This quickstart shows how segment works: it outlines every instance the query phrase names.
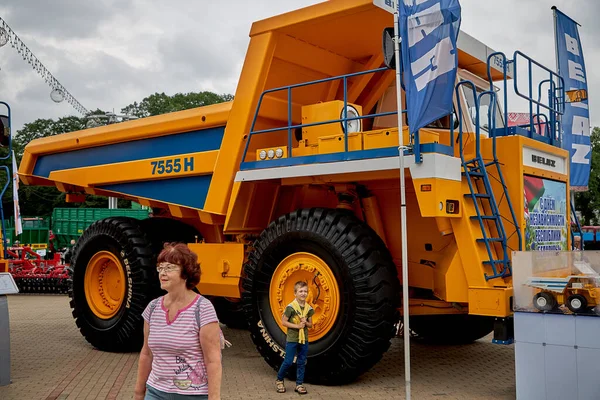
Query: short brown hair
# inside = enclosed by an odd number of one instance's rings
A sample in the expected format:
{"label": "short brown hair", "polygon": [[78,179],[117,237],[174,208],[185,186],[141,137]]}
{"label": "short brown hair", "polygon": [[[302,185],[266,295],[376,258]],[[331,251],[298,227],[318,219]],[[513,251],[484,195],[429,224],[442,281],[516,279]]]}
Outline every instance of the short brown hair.
{"label": "short brown hair", "polygon": [[296,293],[298,289],[299,289],[303,287],[308,287],[308,284],[304,281],[297,281],[294,286],[294,293]]}
{"label": "short brown hair", "polygon": [[167,262],[181,266],[181,278],[186,280],[186,287],[190,290],[197,286],[200,280],[201,271],[197,254],[191,251],[187,245],[183,243],[165,243],[163,249],[157,259],[157,263]]}

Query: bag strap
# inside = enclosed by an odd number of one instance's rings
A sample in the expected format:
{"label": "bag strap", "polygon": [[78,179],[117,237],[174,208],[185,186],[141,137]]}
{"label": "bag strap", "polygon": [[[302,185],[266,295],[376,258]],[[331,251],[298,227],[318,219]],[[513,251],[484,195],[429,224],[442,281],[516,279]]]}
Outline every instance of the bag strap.
{"label": "bag strap", "polygon": [[[201,303],[206,299],[201,295],[199,295],[200,297],[196,304],[195,311],[195,316],[197,324],[200,330],[200,307]],[[226,340],[222,331],[220,327],[219,328],[220,339],[221,345],[221,350],[225,348],[226,347],[230,347],[232,346],[231,342],[230,342]]]}
{"label": "bag strap", "polygon": [[157,304],[160,299],[160,297],[155,299],[150,302],[150,307],[149,322],[150,322],[153,311],[154,313],[154,308],[155,310]]}

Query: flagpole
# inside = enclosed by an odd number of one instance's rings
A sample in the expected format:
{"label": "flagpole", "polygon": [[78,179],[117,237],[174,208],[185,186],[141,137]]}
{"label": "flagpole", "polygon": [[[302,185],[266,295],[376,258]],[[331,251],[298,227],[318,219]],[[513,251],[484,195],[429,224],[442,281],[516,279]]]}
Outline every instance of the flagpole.
{"label": "flagpole", "polygon": [[405,147],[403,141],[402,103],[400,66],[402,61],[400,57],[399,12],[398,3],[394,16],[394,24],[396,72],[396,83],[398,128],[399,144],[400,189],[401,195],[401,229],[402,251],[402,265],[403,319],[404,355],[406,399],[410,400],[411,396],[410,343],[409,313],[408,278],[407,236],[406,227],[405,171],[404,168],[404,153]]}

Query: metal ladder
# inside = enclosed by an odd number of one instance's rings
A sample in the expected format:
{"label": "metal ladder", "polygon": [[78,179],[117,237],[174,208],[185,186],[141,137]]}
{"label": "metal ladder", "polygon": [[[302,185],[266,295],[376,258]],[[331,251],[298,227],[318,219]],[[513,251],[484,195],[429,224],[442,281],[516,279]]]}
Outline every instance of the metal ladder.
{"label": "metal ladder", "polygon": [[[460,154],[463,170],[462,174],[466,177],[470,193],[463,195],[473,201],[476,215],[470,216],[470,220],[477,220],[483,237],[477,239],[477,242],[484,244],[489,258],[483,261],[484,265],[491,267],[492,274],[484,274],[486,280],[510,276],[512,272],[506,233],[498,205],[491,184],[487,168],[495,165],[498,175],[498,180],[502,187],[503,191],[502,197],[507,201],[519,239],[519,247],[521,248],[521,234],[499,163],[496,153],[496,137],[492,136],[493,144],[493,161],[485,162],[481,154],[480,143],[480,114],[479,106],[481,97],[488,94],[491,98],[488,114],[488,124],[491,133],[495,125],[495,114],[496,94],[493,90],[484,91],[477,96],[475,85],[470,81],[462,81],[456,85],[455,89],[458,99],[460,85],[470,86],[473,91],[473,98],[475,102],[476,120],[475,138],[476,142],[474,159],[465,159],[462,136],[463,132],[462,124],[463,114],[460,100],[458,103],[459,133]],[[483,204],[487,200],[491,214],[486,214]],[[477,179],[484,184],[481,189],[477,186]],[[490,221],[493,225],[496,236],[492,236],[494,232],[489,225]],[[499,244],[502,251],[496,252],[497,247],[493,244]],[[495,257],[496,253],[501,253],[501,257]]]}

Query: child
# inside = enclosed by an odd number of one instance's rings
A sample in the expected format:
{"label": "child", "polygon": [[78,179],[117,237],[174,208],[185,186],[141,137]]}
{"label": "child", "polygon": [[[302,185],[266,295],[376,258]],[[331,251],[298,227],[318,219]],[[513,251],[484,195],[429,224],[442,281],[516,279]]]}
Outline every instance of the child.
{"label": "child", "polygon": [[292,364],[294,357],[297,353],[297,369],[296,386],[295,391],[300,394],[306,394],[307,390],[303,385],[305,367],[308,349],[308,328],[312,327],[312,317],[314,310],[306,301],[308,293],[308,286],[306,282],[299,281],[295,283],[294,288],[295,300],[290,303],[286,308],[282,316],[282,324],[287,327],[287,335],[285,357],[278,373],[276,384],[278,393],[283,393],[287,390],[284,385],[284,377]]}

